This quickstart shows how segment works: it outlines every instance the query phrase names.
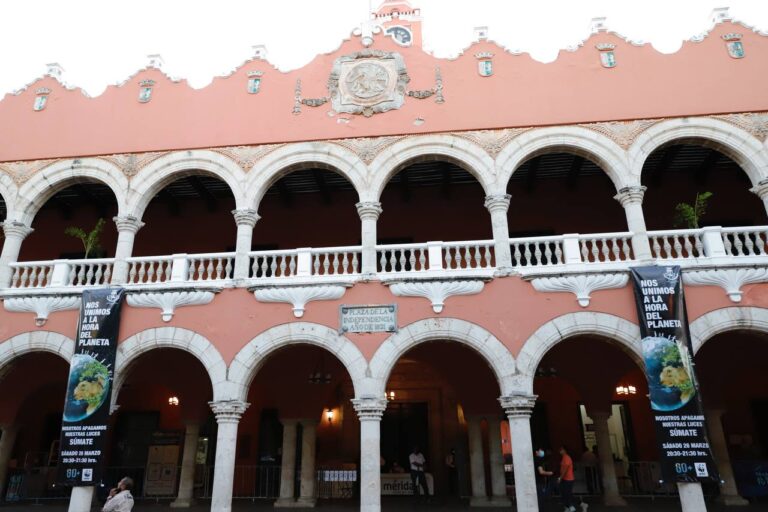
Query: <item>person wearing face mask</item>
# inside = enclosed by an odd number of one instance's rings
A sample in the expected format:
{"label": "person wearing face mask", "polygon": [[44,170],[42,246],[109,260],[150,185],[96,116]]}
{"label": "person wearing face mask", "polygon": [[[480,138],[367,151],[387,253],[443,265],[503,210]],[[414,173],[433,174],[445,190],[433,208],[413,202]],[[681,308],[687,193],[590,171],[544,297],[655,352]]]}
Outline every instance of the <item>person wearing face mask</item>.
{"label": "person wearing face mask", "polygon": [[543,498],[549,495],[551,478],[554,473],[550,470],[548,461],[544,449],[540,448],[535,451],[534,464],[537,485],[538,497]]}

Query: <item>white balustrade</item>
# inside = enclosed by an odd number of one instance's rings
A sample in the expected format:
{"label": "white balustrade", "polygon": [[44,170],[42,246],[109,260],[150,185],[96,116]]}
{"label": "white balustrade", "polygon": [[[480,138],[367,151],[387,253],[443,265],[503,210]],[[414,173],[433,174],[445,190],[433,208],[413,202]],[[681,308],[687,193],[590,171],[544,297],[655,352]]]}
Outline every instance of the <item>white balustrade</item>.
{"label": "white balustrade", "polygon": [[68,279],[66,281],[66,286],[84,287],[85,286],[102,286],[109,285],[113,269],[114,259],[108,258],[103,259],[71,260],[68,262],[56,263],[54,270],[54,274],[51,285],[54,286],[58,285],[55,279],[59,265],[68,265],[69,269]]}
{"label": "white balustrade", "polygon": [[442,242],[443,262],[443,268],[450,270],[485,269],[492,269],[495,267],[494,258],[494,240],[484,240],[482,241],[456,242]]}
{"label": "white balustrade", "polygon": [[54,264],[52,261],[41,261],[37,262],[25,262],[9,263],[13,270],[11,282],[11,288],[41,288],[49,286],[53,274]]}
{"label": "white balustrade", "polygon": [[282,250],[280,251],[258,251],[249,253],[251,273],[250,277],[255,279],[266,278],[273,278],[292,277],[296,276],[298,265],[298,251],[292,250]]}
{"label": "white balustrade", "polygon": [[310,249],[312,270],[312,275],[356,275],[360,273],[360,267],[362,255],[362,247],[333,247],[335,248],[315,249]]}
{"label": "white balustrade", "polygon": [[722,228],[722,240],[725,250],[725,255],[730,256],[740,257],[747,256],[762,256],[768,254],[768,226],[757,226],[759,227],[736,228]]}
{"label": "white balustrade", "polygon": [[378,265],[377,268],[379,273],[421,272],[428,270],[435,265],[430,265],[429,248],[430,244],[423,243],[419,244],[403,244],[381,245],[376,245],[376,253]]}
{"label": "white balustrade", "polygon": [[153,256],[151,257],[131,257],[127,259],[129,266],[128,279],[127,284],[148,284],[163,283],[171,281],[173,258],[172,256]]}
{"label": "white balustrade", "polygon": [[631,245],[632,233],[625,232],[623,233],[609,233],[593,235],[578,235],[581,259],[585,263],[597,263],[631,261],[634,259]]}
{"label": "white balustrade", "polygon": [[659,260],[684,260],[688,259],[701,258],[705,256],[702,230],[690,229],[684,230],[676,230],[654,231],[648,233],[653,257]]}
{"label": "white balustrade", "polygon": [[564,264],[563,236],[546,236],[544,237],[518,238],[510,239],[512,267],[523,267],[546,266]]}
{"label": "white balustrade", "polygon": [[[229,252],[227,253],[212,253],[204,254],[186,255],[187,267],[186,280],[195,282],[204,281],[214,281],[231,279],[233,275],[235,252]],[[180,281],[182,276],[179,276]]]}

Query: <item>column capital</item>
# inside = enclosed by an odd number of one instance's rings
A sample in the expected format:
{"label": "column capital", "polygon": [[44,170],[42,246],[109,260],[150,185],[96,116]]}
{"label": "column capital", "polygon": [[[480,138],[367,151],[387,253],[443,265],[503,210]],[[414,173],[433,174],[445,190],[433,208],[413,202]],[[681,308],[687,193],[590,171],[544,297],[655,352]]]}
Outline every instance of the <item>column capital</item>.
{"label": "column capital", "polygon": [[222,400],[218,401],[212,401],[208,403],[215,415],[217,423],[238,423],[241,417],[250,404],[246,402],[238,400]]}
{"label": "column capital", "polygon": [[587,409],[587,414],[595,423],[600,422],[607,422],[612,415],[612,412],[605,410],[598,409],[596,410]]}
{"label": "column capital", "polygon": [[145,225],[139,218],[132,215],[121,215],[113,217],[113,221],[115,222],[118,232],[122,232],[126,231],[134,234]]}
{"label": "column capital", "polygon": [[380,202],[370,201],[365,201],[356,203],[357,212],[361,220],[370,219],[374,220],[378,220],[379,217],[383,210]]}
{"label": "column capital", "polygon": [[353,406],[359,417],[360,421],[380,421],[387,405],[387,400],[383,398],[364,397],[364,398],[351,399]]}
{"label": "column capital", "polygon": [[120,407],[120,404],[112,404],[110,405],[109,414],[112,415],[116,413],[117,413]]}
{"label": "column capital", "polygon": [[500,211],[506,213],[508,210],[511,198],[511,194],[495,194],[493,195],[488,195],[485,197],[484,206],[492,213],[496,211]]}
{"label": "column capital", "polygon": [[280,421],[280,422],[284,427],[289,426],[295,426],[299,423],[300,419],[290,418],[282,418],[278,420]]}
{"label": "column capital", "polygon": [[5,234],[6,238],[18,238],[22,240],[34,231],[34,229],[26,225],[21,222],[10,220],[5,220],[2,224],[3,230]]}
{"label": "column capital", "polygon": [[520,418],[523,417],[527,418],[531,415],[538,395],[516,394],[512,395],[502,396],[498,399],[505,412],[510,419],[514,417]]}
{"label": "column capital", "polygon": [[760,199],[764,200],[768,199],[768,179],[765,179],[761,181],[755,186],[751,188],[750,187],[750,191],[757,195]]}
{"label": "column capital", "polygon": [[238,226],[245,225],[253,228],[257,222],[260,218],[260,216],[255,209],[236,209],[231,212],[233,215]]}
{"label": "column capital", "polygon": [[628,205],[636,204],[641,205],[647,187],[639,185],[634,186],[630,186],[620,189],[614,197],[625,209]]}

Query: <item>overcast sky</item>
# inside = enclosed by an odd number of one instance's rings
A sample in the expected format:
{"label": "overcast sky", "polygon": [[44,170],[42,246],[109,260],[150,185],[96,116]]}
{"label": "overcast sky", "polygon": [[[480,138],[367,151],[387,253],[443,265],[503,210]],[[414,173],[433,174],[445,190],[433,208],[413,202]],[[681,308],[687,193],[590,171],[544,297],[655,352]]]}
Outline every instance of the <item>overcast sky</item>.
{"label": "overcast sky", "polygon": [[[90,95],[99,95],[107,85],[121,82],[147,63],[146,54],[160,53],[165,61],[164,70],[172,76],[188,79],[193,87],[204,87],[216,75],[225,74],[252,55],[251,45],[266,44],[271,62],[284,71],[305,65],[316,54],[334,50],[367,15],[369,0],[157,0],[153,1],[119,0],[53,0],[5,1],[0,2],[0,94],[17,90],[44,73],[46,63],[58,62],[65,68],[64,81],[85,88]],[[588,36],[590,18],[606,16],[608,28],[634,40],[650,41],[660,52],[675,52],[684,40],[709,29],[712,8],[730,5],[733,17],[768,32],[768,0],[414,0],[413,4],[423,9],[425,48],[439,56],[454,56],[471,42],[474,26],[489,25],[491,39],[511,49],[521,49],[541,61],[555,60],[558,50],[577,44]],[[372,0],[374,9],[381,2]]]}

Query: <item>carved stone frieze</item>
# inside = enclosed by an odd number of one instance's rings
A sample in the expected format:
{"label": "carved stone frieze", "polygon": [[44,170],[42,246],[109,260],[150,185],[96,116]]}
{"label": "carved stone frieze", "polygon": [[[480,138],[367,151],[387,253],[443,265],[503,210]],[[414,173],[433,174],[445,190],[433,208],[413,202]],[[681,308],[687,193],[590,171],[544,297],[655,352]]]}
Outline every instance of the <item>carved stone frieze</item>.
{"label": "carved stone frieze", "polygon": [[148,153],[128,154],[116,154],[99,157],[112,163],[121,169],[124,175],[130,178],[134,176],[143,168],[152,162],[169,153],[166,152],[146,152]]}
{"label": "carved stone frieze", "polygon": [[623,288],[628,283],[628,275],[625,273],[596,273],[592,274],[574,274],[558,276],[542,277],[534,277],[530,278],[531,283],[536,290],[540,292],[570,292],[575,295],[580,306],[585,308],[589,305],[592,291],[607,289]]}
{"label": "carved stone frieze", "polygon": [[430,300],[434,312],[439,314],[443,311],[446,300],[451,296],[466,295],[472,295],[480,293],[484,287],[484,282],[480,280],[421,280],[418,281],[392,282],[389,286],[391,291],[395,296],[408,297],[423,297]]}
{"label": "carved stone frieze", "polygon": [[311,301],[320,300],[333,300],[341,298],[344,294],[346,290],[346,286],[340,285],[319,285],[315,286],[287,286],[259,288],[253,291],[255,298],[261,302],[268,302],[287,303],[293,305],[293,313],[296,318],[301,318],[305,311],[306,304]]}
{"label": "carved stone frieze", "polygon": [[687,270],[683,272],[683,280],[684,284],[692,286],[701,286],[712,285],[721,287],[726,293],[732,302],[737,303],[741,301],[743,294],[741,290],[742,286],[748,284],[768,282],[768,268],[726,268],[702,270],[690,271]]}
{"label": "carved stone frieze", "polygon": [[140,293],[129,293],[127,296],[127,301],[130,306],[140,308],[160,308],[163,321],[169,322],[175,314],[175,309],[182,306],[199,305],[209,304],[214,298],[214,291],[191,290],[191,291],[146,292]]}
{"label": "carved stone frieze", "polygon": [[404,101],[406,86],[410,79],[406,71],[404,60],[399,53],[368,49],[342,56],[335,60],[328,82],[328,87],[333,109],[338,113],[361,114],[367,117],[401,107]]}
{"label": "carved stone frieze", "polygon": [[284,144],[267,144],[255,146],[236,146],[216,149],[215,151],[224,155],[236,162],[245,172],[250,171],[258,161],[270,153],[286,145]]}
{"label": "carved stone frieze", "polygon": [[20,185],[24,183],[32,177],[36,173],[48,166],[57,161],[53,159],[48,159],[44,160],[40,160],[13,162],[0,163],[0,170],[11,176],[14,182]]}
{"label": "carved stone frieze", "polygon": [[508,128],[500,130],[482,130],[462,132],[456,133],[457,136],[467,139],[482,147],[491,157],[495,158],[511,140],[532,128]]}
{"label": "carved stone frieze", "polygon": [[366,164],[370,164],[376,157],[382,151],[388,147],[405,138],[404,136],[389,136],[387,137],[365,138],[343,139],[332,142],[348,149],[357,154]]}
{"label": "carved stone frieze", "polygon": [[764,113],[737,113],[735,114],[716,115],[712,117],[725,121],[738,127],[748,132],[764,143],[768,138],[768,114]]}
{"label": "carved stone frieze", "polygon": [[74,310],[80,308],[81,296],[59,296],[49,295],[47,296],[25,297],[8,297],[3,300],[4,308],[10,312],[32,312],[36,313],[35,322],[37,326],[41,326],[45,324],[50,313],[57,311],[70,310]]}
{"label": "carved stone frieze", "polygon": [[644,131],[660,121],[660,119],[654,120],[637,120],[624,122],[618,121],[583,124],[578,125],[594,131],[606,136],[615,142],[624,149],[628,149],[639,135]]}

